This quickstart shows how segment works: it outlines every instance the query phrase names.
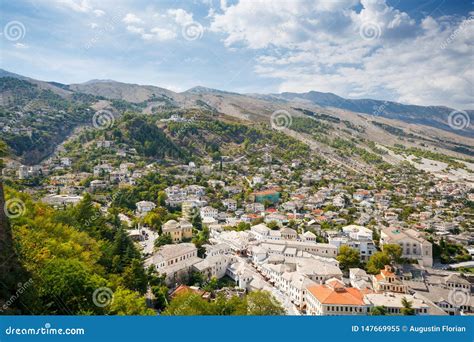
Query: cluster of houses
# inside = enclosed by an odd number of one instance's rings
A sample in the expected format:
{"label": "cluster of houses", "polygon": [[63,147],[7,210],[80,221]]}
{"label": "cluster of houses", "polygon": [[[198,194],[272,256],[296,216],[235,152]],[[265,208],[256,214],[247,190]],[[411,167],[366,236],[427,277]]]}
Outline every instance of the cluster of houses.
{"label": "cluster of houses", "polygon": [[[402,264],[395,269],[388,265],[376,275],[369,275],[363,269],[355,268],[349,270],[349,278],[345,278],[336,258],[340,245],[339,240],[334,244],[316,242],[316,235],[308,231],[301,233],[285,227],[273,231],[262,223],[253,226],[247,231],[231,231],[211,229],[211,244],[206,246],[206,253],[204,258],[197,257],[197,249],[192,243],[183,243],[163,246],[148,260],[149,264],[153,264],[158,272],[166,275],[167,286],[174,288],[185,282],[192,272],[200,272],[205,279],[229,277],[234,280],[239,288],[248,291],[258,290],[279,291],[299,310],[309,315],[367,315],[373,307],[383,307],[387,314],[400,314],[404,311],[403,300],[409,301],[415,313],[422,315],[465,314],[474,312],[474,298],[471,294],[471,282],[466,278],[456,273],[431,270],[432,259],[431,250],[427,254],[426,240],[407,231],[390,234],[384,232],[382,244],[400,244],[404,250],[404,256],[419,261],[409,269],[404,269]],[[364,241],[373,239],[368,230],[362,226],[349,225],[343,228],[341,237]],[[164,228],[178,229],[179,223],[173,220],[165,223]],[[361,252],[361,261],[366,257]],[[439,295],[438,291],[444,291],[444,295]],[[461,303],[459,297],[464,299]]]}

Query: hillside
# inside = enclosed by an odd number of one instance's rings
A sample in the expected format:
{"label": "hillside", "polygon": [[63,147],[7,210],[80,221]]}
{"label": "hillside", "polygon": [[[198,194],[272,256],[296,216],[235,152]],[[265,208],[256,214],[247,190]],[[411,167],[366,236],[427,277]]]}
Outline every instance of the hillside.
{"label": "hillside", "polygon": [[[288,124],[280,131],[313,147],[315,151],[342,164],[353,164],[356,168],[367,167],[379,167],[382,163],[373,161],[381,159],[389,163],[400,163],[400,158],[394,158],[387,154],[374,158],[374,144],[380,148],[394,149],[398,146],[423,151],[435,151],[450,158],[469,159],[474,155],[472,124],[463,130],[453,130],[447,124],[447,117],[453,109],[434,106],[429,107],[413,106],[392,102],[373,100],[349,100],[330,93],[309,92],[301,94],[293,93],[271,94],[239,94],[198,86],[181,93],[177,93],[163,88],[123,83],[110,80],[92,80],[86,83],[67,85],[55,82],[42,82],[1,70],[1,87],[0,120],[2,127],[1,136],[7,143],[15,156],[25,164],[35,164],[45,158],[79,126],[93,126],[95,114],[105,110],[114,122],[124,113],[129,112],[168,117],[172,114],[206,112],[216,120],[233,121],[239,124],[257,124],[272,127],[272,113],[282,113]],[[175,124],[170,122],[160,126],[171,140],[178,138],[169,147],[176,152],[170,154],[185,160],[193,156],[204,156],[207,148],[206,141],[212,138],[217,145],[228,142],[224,136],[203,130],[192,122],[175,132]],[[114,131],[128,131],[128,127],[114,127]],[[131,142],[134,148],[139,148],[143,141]],[[236,141],[245,137],[234,132]],[[164,141],[162,136],[157,136],[158,141]],[[185,148],[185,153],[178,152],[180,148]],[[146,132],[153,135],[160,133]]]}

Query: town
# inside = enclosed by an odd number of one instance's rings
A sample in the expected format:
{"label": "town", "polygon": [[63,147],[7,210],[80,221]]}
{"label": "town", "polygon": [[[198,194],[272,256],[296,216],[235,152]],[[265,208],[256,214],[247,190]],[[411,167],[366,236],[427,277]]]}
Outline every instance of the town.
{"label": "town", "polygon": [[[218,292],[230,297],[266,290],[287,315],[464,315],[474,314],[474,299],[472,292],[474,261],[472,204],[474,200],[471,184],[434,176],[406,165],[392,167],[370,174],[341,167],[314,154],[307,158],[297,158],[287,161],[275,156],[276,146],[269,144],[253,150],[207,158],[182,164],[173,161],[149,163],[131,146],[103,138],[84,138],[86,133],[60,146],[52,156],[38,165],[26,166],[10,159],[4,166],[3,177],[26,184],[25,191],[59,211],[90,199],[105,215],[112,207],[119,210],[118,217],[130,238],[141,252],[144,268],[152,269],[162,276],[167,298],[171,300],[182,293],[190,293],[211,302]],[[158,124],[188,125],[188,121],[174,115]],[[149,287],[146,295],[148,304],[152,307],[157,295]],[[94,156],[87,164],[82,156]]]}

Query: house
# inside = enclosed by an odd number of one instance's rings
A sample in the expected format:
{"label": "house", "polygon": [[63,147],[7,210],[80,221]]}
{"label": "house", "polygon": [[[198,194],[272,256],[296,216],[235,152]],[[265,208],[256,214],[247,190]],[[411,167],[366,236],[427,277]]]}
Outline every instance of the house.
{"label": "house", "polygon": [[349,277],[351,286],[360,290],[372,290],[373,288],[371,277],[367,274],[365,270],[357,268],[350,268],[349,271]]}
{"label": "house", "polygon": [[212,278],[220,279],[226,275],[227,269],[230,265],[238,261],[237,257],[229,255],[217,255],[213,256],[208,256],[204,259],[197,263],[193,265],[192,270],[198,272],[204,276],[204,279],[209,280]]}
{"label": "house", "polygon": [[261,203],[253,203],[246,205],[246,211],[254,213],[263,212],[265,209],[264,205]]}
{"label": "house", "polygon": [[137,209],[137,213],[142,215],[147,213],[153,210],[156,206],[153,202],[147,201],[140,201],[135,204]]}
{"label": "house", "polygon": [[404,293],[408,293],[408,287],[399,279],[397,277],[389,265],[385,265],[384,269],[381,270],[379,274],[372,276],[372,281],[374,290],[378,292],[391,292]]}
{"label": "house", "polygon": [[346,287],[342,281],[337,279],[329,279],[325,284],[319,285],[312,285],[307,288],[307,297],[306,301],[307,305],[307,315],[366,315],[369,311],[370,306],[369,302],[364,299],[364,293],[359,289],[351,287]]}
{"label": "house", "polygon": [[424,267],[432,267],[433,263],[432,244],[421,236],[422,234],[412,229],[404,229],[389,227],[382,230],[380,242],[383,250],[383,245],[388,244],[399,244],[402,249],[402,257],[405,258],[418,260]]}
{"label": "house", "polygon": [[411,303],[411,307],[415,310],[416,315],[428,315],[429,306],[424,300],[418,299],[411,295],[406,294],[385,292],[386,293],[369,293],[365,295],[365,299],[369,302],[371,306],[384,307],[388,315],[401,315],[403,307],[402,301],[405,299]]}
{"label": "house", "polygon": [[162,234],[169,234],[175,243],[180,242],[184,239],[192,239],[192,231],[193,225],[188,221],[183,219],[178,222],[174,220],[170,220],[165,223],[162,227]]}
{"label": "house", "polygon": [[152,262],[159,274],[164,274],[166,285],[170,286],[184,282],[188,277],[193,265],[203,260],[197,256],[197,249],[194,244],[190,243],[180,243],[182,244],[162,245],[152,257]]}
{"label": "house", "polygon": [[200,209],[200,215],[202,219],[209,218],[211,218],[216,219],[218,214],[218,210],[209,206],[207,206]]}
{"label": "house", "polygon": [[328,242],[333,245],[339,248],[344,245],[348,246],[355,249],[359,251],[360,259],[362,262],[366,262],[370,257],[373,254],[377,251],[375,244],[372,239],[372,231],[369,229],[362,226],[354,225],[350,225],[343,228],[342,235],[337,234],[328,238]]}
{"label": "house", "polygon": [[222,202],[225,207],[226,207],[228,211],[236,211],[237,209],[237,201],[233,199],[224,199]]}
{"label": "house", "polygon": [[297,232],[293,229],[289,228],[284,228],[280,229],[280,234],[283,239],[290,240],[296,240],[298,236]]}

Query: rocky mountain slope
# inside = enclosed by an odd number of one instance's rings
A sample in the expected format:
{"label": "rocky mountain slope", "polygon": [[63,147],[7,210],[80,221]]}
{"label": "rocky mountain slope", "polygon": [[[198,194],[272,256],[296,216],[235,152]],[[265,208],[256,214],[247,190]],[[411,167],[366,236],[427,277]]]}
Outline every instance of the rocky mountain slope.
{"label": "rocky mountain slope", "polygon": [[[354,163],[355,168],[372,163],[376,158],[363,152],[374,153],[374,145],[386,148],[402,147],[424,151],[433,151],[446,155],[450,158],[468,159],[474,156],[474,132],[472,124],[455,130],[448,125],[449,114],[455,110],[445,107],[429,107],[405,105],[399,103],[374,100],[349,100],[330,93],[309,92],[301,94],[289,93],[261,95],[232,93],[198,86],[181,93],[177,93],[160,87],[124,83],[108,80],[93,80],[86,83],[69,85],[35,80],[0,69],[0,130],[0,137],[7,142],[12,150],[24,163],[33,164],[42,159],[78,125],[93,125],[95,112],[106,110],[113,118],[127,112],[140,112],[146,115],[163,113],[167,115],[185,113],[196,109],[210,113],[227,115],[244,124],[264,124],[292,135],[309,144],[319,153],[323,153],[329,158],[343,158],[342,163]],[[28,92],[15,91],[16,78]],[[397,162],[387,154],[380,156],[385,162]],[[473,115],[473,111],[465,111],[468,122]],[[64,129],[57,128],[65,118]]]}

